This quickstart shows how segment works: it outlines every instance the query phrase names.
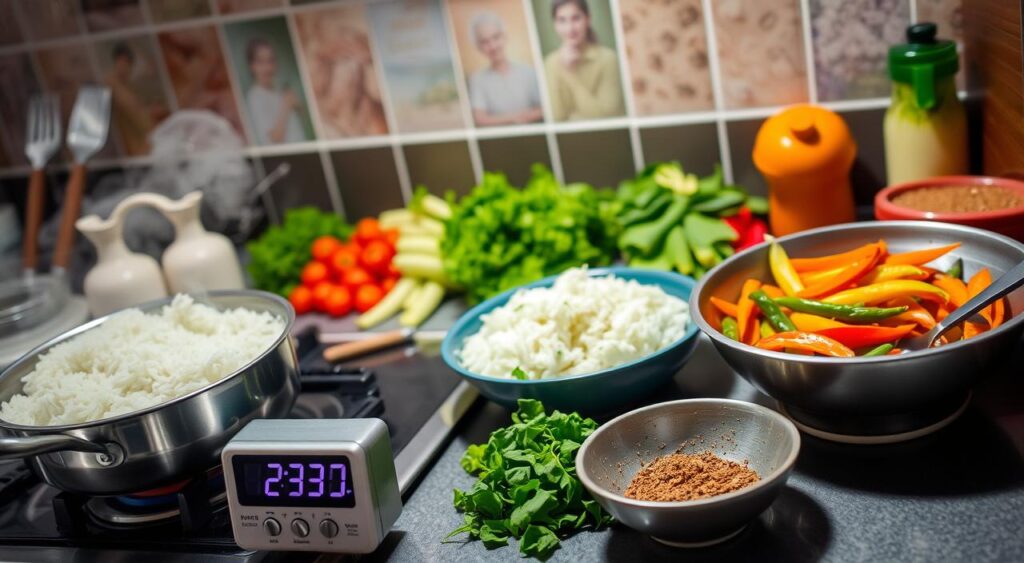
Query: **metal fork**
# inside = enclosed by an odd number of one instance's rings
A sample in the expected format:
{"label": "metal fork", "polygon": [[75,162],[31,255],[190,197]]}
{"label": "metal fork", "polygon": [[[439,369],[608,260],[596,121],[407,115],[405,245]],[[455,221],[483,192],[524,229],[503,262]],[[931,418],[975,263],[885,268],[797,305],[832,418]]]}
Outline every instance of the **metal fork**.
{"label": "metal fork", "polygon": [[80,89],[69,122],[67,138],[67,145],[75,159],[65,192],[64,205],[53,260],[54,270],[65,271],[70,261],[70,256],[75,237],[74,225],[79,216],[86,177],[85,162],[103,147],[107,139],[109,129],[111,108],[111,93],[109,88],[96,86],[85,86]]}
{"label": "metal fork", "polygon": [[36,269],[38,261],[38,248],[37,239],[44,206],[45,167],[47,163],[59,149],[62,127],[58,96],[51,94],[37,94],[31,98],[29,106],[25,152],[32,166],[26,209],[26,218],[23,239],[23,267],[26,272],[31,272]]}

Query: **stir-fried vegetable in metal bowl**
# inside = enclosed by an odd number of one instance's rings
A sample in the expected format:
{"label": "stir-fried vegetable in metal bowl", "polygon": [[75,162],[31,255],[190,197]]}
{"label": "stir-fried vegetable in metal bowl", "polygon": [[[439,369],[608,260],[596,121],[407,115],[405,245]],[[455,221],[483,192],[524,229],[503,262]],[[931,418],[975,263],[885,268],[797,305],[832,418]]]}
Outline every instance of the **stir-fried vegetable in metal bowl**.
{"label": "stir-fried vegetable in metal bowl", "polygon": [[[789,257],[781,244],[771,243],[768,254],[771,282],[751,278],[745,280],[734,302],[717,296],[710,297],[715,317],[708,321],[728,338],[766,350],[844,358],[901,354],[900,340],[926,333],[951,312],[979,293],[993,281],[990,271],[984,267],[966,278],[962,259],[958,258],[947,271],[929,267],[930,262],[958,250],[959,243],[895,254],[889,253],[884,239],[836,254],[814,257]],[[1005,300],[1000,300],[980,311],[981,320],[969,320],[940,337],[940,344],[967,339],[1000,326],[1009,315]]]}

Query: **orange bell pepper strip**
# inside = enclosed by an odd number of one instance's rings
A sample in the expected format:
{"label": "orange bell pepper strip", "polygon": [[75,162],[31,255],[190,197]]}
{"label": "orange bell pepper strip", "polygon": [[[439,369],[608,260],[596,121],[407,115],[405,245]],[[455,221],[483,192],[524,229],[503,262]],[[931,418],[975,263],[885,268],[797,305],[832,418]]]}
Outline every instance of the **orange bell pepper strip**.
{"label": "orange bell pepper strip", "polygon": [[916,324],[907,324],[895,327],[877,326],[864,325],[860,326],[839,327],[823,329],[817,333],[835,340],[851,348],[858,348],[872,346],[896,341],[906,336],[915,328]]}
{"label": "orange bell pepper strip", "polygon": [[888,352],[887,355],[898,355],[902,354],[902,350],[898,348],[894,348]]}
{"label": "orange bell pepper strip", "polygon": [[812,271],[799,274],[802,282],[807,286],[815,284],[839,274],[841,272],[845,269],[844,267],[832,268],[832,269]]}
{"label": "orange bell pepper strip", "polygon": [[949,294],[949,305],[954,308],[962,306],[969,298],[967,286],[960,279],[944,275],[937,275],[933,281],[933,285],[942,289]]}
{"label": "orange bell pepper strip", "polygon": [[713,295],[709,300],[717,310],[727,316],[736,317],[738,316],[737,305],[724,300]]}
{"label": "orange bell pepper strip", "polygon": [[896,326],[912,322],[917,324],[925,331],[929,330],[936,325],[936,320],[923,306],[907,296],[893,300],[885,305],[890,306],[907,306],[908,310],[900,314],[884,320],[881,324]]}
{"label": "orange bell pepper strip", "polygon": [[981,323],[977,323],[972,321],[965,321],[963,327],[963,339],[965,340],[973,337],[985,331],[985,327]]}
{"label": "orange bell pepper strip", "polygon": [[794,296],[805,288],[797,273],[793,267],[783,247],[777,243],[773,242],[770,246],[769,251],[769,262],[770,270],[778,286],[789,296]]}
{"label": "orange bell pepper strip", "polygon": [[833,339],[819,334],[797,331],[780,332],[770,337],[762,339],[755,345],[759,348],[772,351],[793,350],[804,352],[810,352],[833,357],[851,357],[855,355],[852,349]]}
{"label": "orange bell pepper strip", "polygon": [[815,298],[832,293],[839,289],[855,282],[871,271],[878,259],[878,250],[876,245],[868,254],[844,268],[839,274],[821,281],[798,292],[797,296],[804,298]]}
{"label": "orange bell pepper strip", "polygon": [[880,264],[861,279],[861,283],[865,284],[869,284],[898,279],[924,280],[932,275],[924,269],[917,266],[900,264]]}
{"label": "orange bell pepper strip", "polygon": [[789,315],[790,320],[794,323],[799,331],[806,332],[817,333],[825,329],[852,326],[838,321],[816,315],[806,313],[794,312]]}
{"label": "orange bell pepper strip", "polygon": [[839,268],[843,268],[873,251],[883,253],[885,249],[882,240],[877,243],[870,243],[843,253],[812,258],[795,258],[791,259],[792,267],[798,272],[804,272]]}
{"label": "orange bell pepper strip", "polygon": [[935,286],[919,280],[891,280],[841,291],[821,300],[828,303],[849,305],[859,303],[871,305],[901,297],[916,297],[945,304],[950,298],[945,291]]}
{"label": "orange bell pepper strip", "polygon": [[[974,297],[991,284],[991,274],[988,268],[983,268],[971,277],[966,286],[967,298],[965,301]],[[988,321],[990,328],[994,328],[1002,324],[1005,313],[1005,302],[1001,299],[981,310],[979,314]]]}
{"label": "orange bell pepper strip", "polygon": [[740,341],[746,343],[751,343],[757,330],[757,326],[750,321],[756,321],[756,316],[760,310],[753,301],[749,298],[749,294],[761,287],[761,282],[753,278],[745,280],[741,288],[740,297],[737,304],[736,316]]}
{"label": "orange bell pepper strip", "polygon": [[781,288],[770,284],[766,284],[761,286],[761,290],[770,297],[774,299],[775,298],[782,297],[785,295]]}
{"label": "orange bell pepper strip", "polygon": [[892,254],[885,258],[884,264],[906,264],[919,266],[930,262],[961,246],[960,242],[949,245],[897,254]]}

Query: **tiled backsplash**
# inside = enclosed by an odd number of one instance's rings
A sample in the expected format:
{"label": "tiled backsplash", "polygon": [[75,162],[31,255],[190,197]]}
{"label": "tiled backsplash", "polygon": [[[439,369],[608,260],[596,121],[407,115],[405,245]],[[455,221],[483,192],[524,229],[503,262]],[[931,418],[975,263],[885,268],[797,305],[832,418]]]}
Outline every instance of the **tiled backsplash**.
{"label": "tiled backsplash", "polygon": [[[66,116],[81,83],[106,82],[114,92],[112,140],[92,165],[98,171],[148,165],[149,134],[167,115],[182,109],[207,109],[224,117],[247,143],[244,153],[268,171],[287,161],[293,172],[267,196],[272,216],[293,205],[311,204],[339,211],[353,219],[403,204],[419,183],[438,193],[451,189],[465,194],[485,170],[503,170],[516,182],[524,181],[533,162],[547,163],[563,180],[613,185],[648,162],[677,159],[689,170],[706,174],[722,161],[728,177],[758,192],[765,188],[749,156],[760,121],[785,104],[808,101],[824,103],[846,117],[860,148],[853,178],[859,201],[866,204],[885,179],[880,120],[889,98],[884,58],[889,44],[900,41],[910,21],[937,21],[941,36],[961,38],[960,0],[586,0],[590,30],[553,18],[553,0],[332,0],[0,0],[0,166],[7,196],[17,194],[27,170],[23,150],[27,99],[40,89],[58,92]],[[588,68],[588,79],[574,82],[561,70],[569,63]],[[576,33],[593,34],[593,41],[573,50]],[[509,73],[491,71],[494,61],[508,60]],[[578,2],[558,12],[578,16]]]}

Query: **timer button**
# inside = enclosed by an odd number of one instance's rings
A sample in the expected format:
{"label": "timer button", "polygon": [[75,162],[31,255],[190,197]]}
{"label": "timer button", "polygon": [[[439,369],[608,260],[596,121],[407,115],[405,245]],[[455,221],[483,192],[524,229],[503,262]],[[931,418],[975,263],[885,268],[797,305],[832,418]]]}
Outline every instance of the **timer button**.
{"label": "timer button", "polygon": [[339,528],[338,524],[334,521],[329,519],[323,519],[319,525],[319,529],[322,535],[327,538],[333,538],[337,536],[339,532]]}
{"label": "timer button", "polygon": [[291,529],[294,534],[299,537],[303,538],[308,536],[310,531],[309,525],[306,520],[300,519],[294,519],[291,523]]}
{"label": "timer button", "polygon": [[280,535],[282,529],[280,523],[276,519],[272,518],[267,518],[263,523],[263,527],[265,531],[269,536],[274,537]]}

